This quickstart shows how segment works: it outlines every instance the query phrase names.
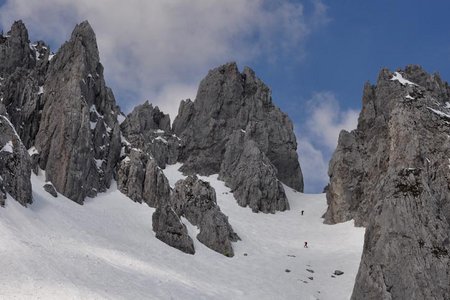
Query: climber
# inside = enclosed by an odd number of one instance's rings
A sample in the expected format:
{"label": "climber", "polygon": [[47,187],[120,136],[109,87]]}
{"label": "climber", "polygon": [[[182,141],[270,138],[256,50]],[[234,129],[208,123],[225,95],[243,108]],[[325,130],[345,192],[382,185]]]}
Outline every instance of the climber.
{"label": "climber", "polygon": [[304,210],[302,210],[301,213],[302,216],[304,214]]}
{"label": "climber", "polygon": [[308,248],[307,242],[305,240],[304,244],[304,248]]}

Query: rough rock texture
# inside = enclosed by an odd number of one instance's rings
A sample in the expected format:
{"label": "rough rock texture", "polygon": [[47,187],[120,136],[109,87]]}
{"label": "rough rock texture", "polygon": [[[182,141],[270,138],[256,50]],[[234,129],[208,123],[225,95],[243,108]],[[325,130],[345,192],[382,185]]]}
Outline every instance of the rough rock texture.
{"label": "rough rock texture", "polygon": [[10,194],[17,201],[24,206],[32,203],[32,192],[30,179],[31,173],[31,164],[29,155],[27,151],[9,120],[4,116],[0,114],[0,205],[3,206],[6,198],[6,193]]}
{"label": "rough rock texture", "polygon": [[29,68],[35,65],[35,54],[31,48],[30,50],[28,32],[22,21],[17,21],[13,23],[10,31],[4,36],[0,36],[0,77],[4,77],[14,72],[18,67]]}
{"label": "rough rock texture", "polygon": [[46,179],[52,182],[58,191],[69,198],[79,203],[83,202],[85,196],[94,196],[108,187],[120,154],[120,130],[117,118],[119,111],[116,105],[114,97],[110,89],[105,86],[103,74],[103,67],[100,63],[95,34],[87,21],[76,26],[69,41],[64,44],[50,62],[43,87],[42,102],[43,108],[35,145],[39,155],[39,166],[46,171]]}
{"label": "rough rock texture", "polygon": [[[260,150],[278,171],[276,176],[287,185],[298,190],[303,191],[303,180],[296,150],[297,146],[292,124],[288,117],[272,104],[270,89],[257,77],[251,69],[245,68],[241,75],[235,63],[229,63],[210,71],[201,83],[195,101],[186,100],[181,103],[178,115],[173,124],[174,132],[182,139],[182,148],[180,159],[184,164],[181,171],[191,174],[197,173],[204,175],[208,175],[221,172],[221,168],[226,167],[223,163],[228,141],[234,132],[240,130],[245,130],[252,123],[252,133],[251,137]],[[247,199],[238,199],[242,203],[251,201]],[[279,187],[274,181],[270,185]],[[267,191],[264,193],[275,193]],[[232,168],[227,168],[229,172]],[[262,183],[257,184],[262,187]]]}
{"label": "rough rock texture", "polygon": [[192,224],[196,226],[200,229],[197,239],[211,249],[231,258],[234,254],[233,248],[231,242],[235,242],[239,240],[238,235],[233,230],[226,216],[222,213],[217,205],[215,191],[208,183],[198,179],[197,177],[192,175],[183,180],[179,180],[176,184],[173,192],[171,196],[170,202],[175,212],[179,216],[183,216]]}
{"label": "rough rock texture", "polygon": [[49,56],[50,52],[49,47],[42,42],[31,44],[28,39],[28,33],[25,26],[20,20],[13,24],[11,29],[6,36],[0,36],[0,96],[6,108],[10,120],[16,129],[24,144],[28,149],[32,146],[37,133],[40,119],[40,114],[39,112],[42,108],[42,101],[41,101],[45,76],[49,63]]}
{"label": "rough rock texture", "polygon": [[118,166],[117,179],[118,189],[123,193],[130,197],[134,201],[142,203],[143,199],[143,183],[145,179],[145,169],[148,156],[137,150],[131,150],[131,152],[122,160]]}
{"label": "rough rock texture", "polygon": [[152,104],[146,103],[135,107],[133,111],[127,116],[120,126],[123,134],[127,141],[135,148],[140,149],[147,153],[151,154],[161,168],[165,168],[166,164],[173,164],[177,162],[179,153],[180,144],[180,140],[172,131],[170,125],[170,119],[168,115],[160,111],[158,107],[153,108]]}
{"label": "rough rock texture", "polygon": [[376,86],[365,85],[363,99],[363,106],[356,131],[341,133],[336,151],[330,163],[330,185],[327,191],[328,209],[324,217],[326,222],[333,223],[354,219],[357,226],[367,226],[362,259],[351,299],[450,299],[450,244],[449,240],[450,226],[450,138],[450,87],[436,75],[430,75],[417,66],[409,66],[404,70],[393,73],[387,70],[381,70]]}
{"label": "rough rock texture", "polygon": [[44,190],[54,197],[57,197],[58,196],[56,191],[54,187],[51,183],[48,183],[43,186]]}
{"label": "rough rock texture", "polygon": [[219,178],[225,181],[232,190],[240,206],[248,206],[255,212],[261,211],[267,213],[272,213],[289,209],[289,205],[282,185],[277,178],[277,170],[251,137],[252,133],[252,125],[250,122],[245,133],[239,130],[232,134],[227,143]]}
{"label": "rough rock texture", "polygon": [[175,213],[172,207],[168,205],[162,205],[157,208],[152,217],[152,227],[156,234],[156,237],[165,243],[188,254],[194,254],[195,252],[194,246],[193,242],[191,238],[188,234],[186,227],[181,221],[179,216]]}
{"label": "rough rock texture", "polygon": [[169,202],[170,192],[171,191],[169,183],[162,171],[158,166],[155,160],[153,159],[147,154],[137,149],[131,149],[130,153],[121,161],[118,167],[117,176],[118,186],[119,190],[128,196],[133,200],[141,203],[144,202],[153,207],[158,207],[166,204]]}
{"label": "rough rock texture", "polygon": [[143,196],[144,200],[149,206],[153,207],[157,207],[166,204],[170,196],[171,189],[168,180],[162,171],[158,166],[155,160],[151,160],[147,163],[144,184]]}
{"label": "rough rock texture", "polygon": [[29,149],[33,144],[39,128],[40,116],[39,110],[42,110],[42,93],[40,93],[40,88],[43,84],[43,77],[39,80],[34,70],[19,68],[5,79],[1,87],[3,102],[5,104],[9,116],[24,144]]}

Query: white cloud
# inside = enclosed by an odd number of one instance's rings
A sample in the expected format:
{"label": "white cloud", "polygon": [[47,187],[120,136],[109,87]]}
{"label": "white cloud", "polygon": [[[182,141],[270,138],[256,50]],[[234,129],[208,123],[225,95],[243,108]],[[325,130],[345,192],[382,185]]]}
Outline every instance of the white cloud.
{"label": "white cloud", "polygon": [[163,88],[158,91],[153,99],[154,99],[154,103],[158,103],[160,109],[164,112],[169,114],[172,122],[178,113],[178,108],[180,100],[191,99],[195,99],[197,89],[197,85],[177,84],[171,84],[167,85],[164,85]]}
{"label": "white cloud", "polygon": [[340,108],[339,103],[332,92],[322,92],[314,94],[312,98],[308,102],[308,108],[310,115],[306,122],[306,128],[312,138],[313,137],[322,144],[332,151],[336,148],[338,138],[341,130],[344,129],[348,131],[352,130],[356,128],[359,114],[359,111],[351,109],[343,110]]}
{"label": "white cloud", "polygon": [[[96,32],[102,61],[104,65],[108,83],[120,97],[122,106],[126,106],[125,110],[130,110],[129,103],[142,102],[147,99],[167,110],[174,111],[167,104],[178,106],[178,99],[167,99],[171,95],[183,98],[192,95],[180,96],[181,86],[196,86],[209,69],[223,63],[232,60],[247,64],[257,59],[275,62],[280,55],[302,56],[301,49],[306,38],[314,28],[327,21],[325,6],[318,0],[314,1],[314,9],[306,15],[303,4],[283,1],[253,0],[208,1],[204,0],[189,1],[179,0],[165,1],[131,0],[127,1],[117,0],[42,0],[38,1],[22,0],[7,0],[0,10],[0,21],[3,28],[8,28],[14,19],[23,19],[30,30],[32,38],[52,41],[58,46],[69,37],[71,31],[76,23],[88,19]],[[176,91],[167,91],[171,87],[175,87]]]}
{"label": "white cloud", "polygon": [[307,104],[308,116],[303,125],[297,132],[299,137],[299,155],[305,182],[305,191],[310,192],[321,192],[323,188],[328,182],[328,177],[327,173],[329,160],[337,145],[339,134],[343,129],[350,131],[356,128],[359,114],[359,111],[352,109],[342,109],[334,94],[330,92],[321,92],[314,94]]}
{"label": "white cloud", "polygon": [[300,139],[299,146],[298,145],[299,158],[304,178],[305,192],[320,193],[328,182],[328,178],[327,174],[328,168],[328,160],[324,157],[324,153],[312,145],[309,140],[304,138]]}

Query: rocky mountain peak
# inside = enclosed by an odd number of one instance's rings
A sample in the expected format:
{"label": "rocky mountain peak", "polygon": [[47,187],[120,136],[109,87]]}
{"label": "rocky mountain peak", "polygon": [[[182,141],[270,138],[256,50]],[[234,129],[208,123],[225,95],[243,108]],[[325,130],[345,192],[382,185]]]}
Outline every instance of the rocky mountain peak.
{"label": "rocky mountain peak", "polygon": [[[260,150],[261,154],[257,151],[249,151],[258,156],[249,161],[258,160],[266,156],[270,164],[261,164],[262,168],[269,168],[271,171],[260,169],[258,174],[271,174],[270,180],[275,181],[269,185],[275,188],[276,192],[259,191],[264,195],[272,195],[270,200],[255,201],[248,199],[243,199],[238,203],[245,204],[255,203],[253,209],[257,211],[261,209],[256,203],[263,203],[285,199],[283,188],[278,186],[278,180],[289,186],[299,190],[303,190],[303,181],[296,151],[297,145],[292,124],[288,117],[272,104],[270,89],[260,80],[250,68],[244,68],[243,74],[239,72],[236,63],[228,63],[209,71],[206,77],[201,81],[195,101],[184,101],[180,106],[179,113],[173,124],[173,129],[183,142],[180,159],[184,164],[182,168],[183,172],[190,174],[196,173],[206,175],[221,173],[224,181],[232,185],[231,178],[250,178],[243,174],[236,176],[231,168],[223,164],[226,152],[236,153],[245,149],[228,141],[235,140],[235,132],[250,130],[245,139],[252,139]],[[264,178],[257,175],[252,184],[261,188],[265,185],[258,182]],[[271,209],[262,209],[266,212],[271,211],[273,207],[281,207],[288,208],[288,205],[278,205],[268,205]],[[239,161],[225,160],[230,163],[239,164]],[[234,158],[242,157],[237,154]]]}
{"label": "rocky mountain peak", "polygon": [[0,76],[5,77],[13,72],[16,68],[21,67],[27,68],[32,66],[35,62],[34,54],[29,45],[28,31],[23,22],[19,20],[14,22],[10,30],[6,35],[0,37]]}
{"label": "rocky mountain peak", "polygon": [[84,21],[76,26],[73,31],[69,42],[77,45],[81,44],[85,52],[85,57],[92,61],[87,62],[90,66],[89,70],[94,70],[99,62],[100,61],[99,56],[99,52],[95,33],[88,21]]}
{"label": "rocky mountain peak", "polygon": [[47,178],[59,192],[81,204],[86,195],[95,196],[97,192],[104,191],[109,185],[116,164],[120,154],[120,130],[117,118],[119,111],[112,92],[106,85],[103,74],[103,67],[100,62],[95,34],[87,21],[75,26],[70,40],[62,46],[51,61],[47,72],[42,99],[43,105],[41,121],[36,140],[36,147],[39,153],[39,164],[46,172]]}
{"label": "rocky mountain peak", "polygon": [[12,25],[10,30],[7,35],[12,38],[23,43],[27,43],[29,41],[28,32],[28,31],[25,25],[22,20],[16,20]]}

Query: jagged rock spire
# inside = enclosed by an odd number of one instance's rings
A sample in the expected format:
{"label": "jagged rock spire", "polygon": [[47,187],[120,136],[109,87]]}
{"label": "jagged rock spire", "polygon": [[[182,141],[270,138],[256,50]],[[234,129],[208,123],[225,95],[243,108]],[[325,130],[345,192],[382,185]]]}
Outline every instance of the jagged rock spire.
{"label": "jagged rock spire", "polygon": [[70,40],[64,44],[51,61],[44,86],[42,118],[36,140],[36,147],[39,152],[39,163],[42,169],[46,170],[47,179],[52,182],[57,190],[74,201],[82,203],[86,195],[95,196],[97,192],[104,191],[109,184],[120,153],[120,131],[117,119],[119,112],[113,95],[110,89],[106,87],[103,75],[103,67],[100,63],[95,35],[89,23],[85,21],[75,27]]}
{"label": "jagged rock spire", "polygon": [[23,22],[20,20],[14,22],[10,30],[6,36],[0,37],[0,76],[5,77],[15,71],[19,67],[23,67],[27,68],[33,65],[35,61],[32,51],[29,46],[29,41],[28,32]]}

